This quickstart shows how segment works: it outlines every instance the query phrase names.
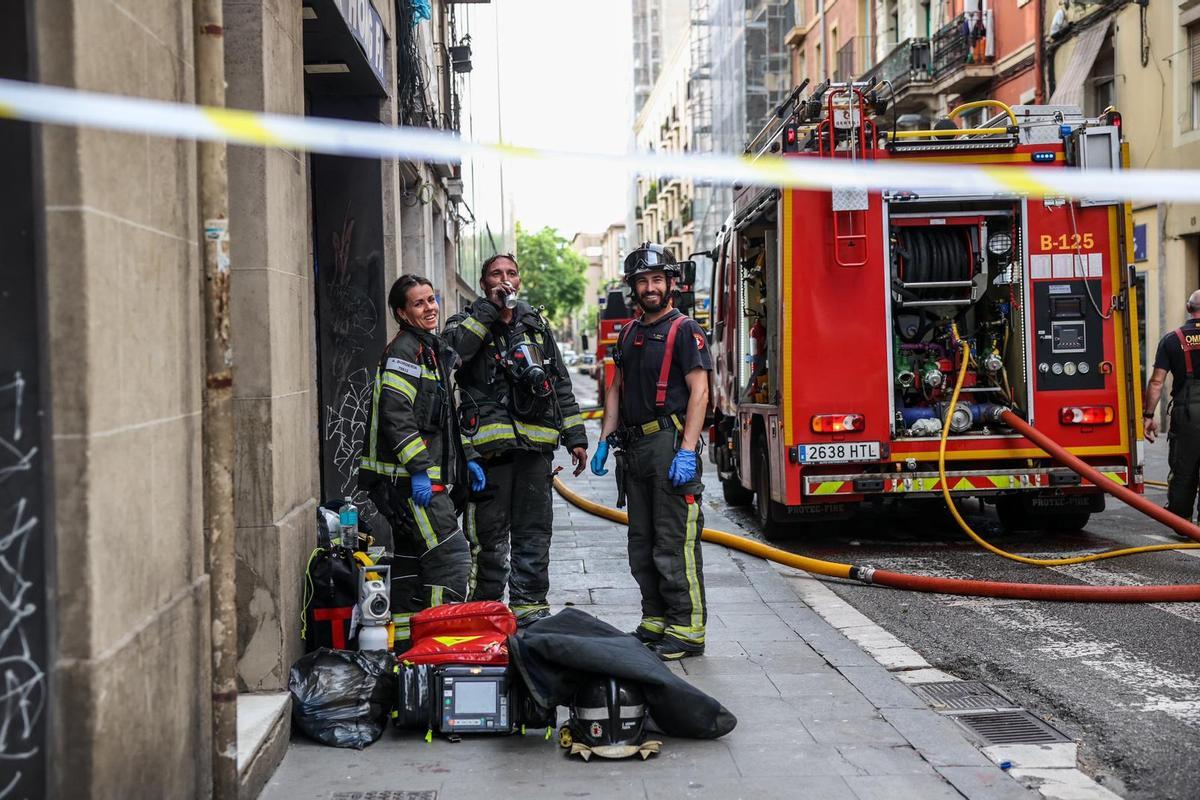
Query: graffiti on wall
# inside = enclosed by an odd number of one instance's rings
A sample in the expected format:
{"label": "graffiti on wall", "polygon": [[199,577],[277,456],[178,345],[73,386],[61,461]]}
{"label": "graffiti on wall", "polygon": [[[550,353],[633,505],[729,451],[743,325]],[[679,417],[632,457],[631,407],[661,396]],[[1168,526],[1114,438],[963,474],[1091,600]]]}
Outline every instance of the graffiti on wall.
{"label": "graffiti on wall", "polygon": [[25,796],[31,781],[40,781],[40,777],[29,774],[43,764],[43,718],[46,702],[46,674],[37,654],[42,650],[44,609],[38,606],[46,588],[42,584],[40,559],[31,556],[41,553],[40,524],[25,488],[31,484],[40,485],[36,437],[27,433],[24,422],[31,410],[26,402],[26,382],[19,371],[0,379],[0,520],[0,767],[0,800]]}
{"label": "graffiti on wall", "polygon": [[382,331],[378,306],[372,296],[372,289],[378,287],[381,265],[378,251],[363,252],[363,242],[356,239],[357,222],[348,203],[340,226],[328,235],[333,267],[322,276],[320,313],[322,322],[323,429],[325,453],[325,492],[339,497],[353,496],[369,522],[376,513],[365,493],[357,490],[358,459],[367,433],[374,376],[373,365],[379,354]]}

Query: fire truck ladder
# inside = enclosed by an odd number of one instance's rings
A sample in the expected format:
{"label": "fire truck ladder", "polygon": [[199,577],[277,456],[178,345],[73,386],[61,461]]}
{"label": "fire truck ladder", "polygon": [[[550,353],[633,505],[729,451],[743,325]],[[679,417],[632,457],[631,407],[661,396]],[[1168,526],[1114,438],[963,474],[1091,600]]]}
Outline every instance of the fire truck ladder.
{"label": "fire truck ladder", "polygon": [[[855,160],[872,158],[876,133],[875,126],[866,112],[867,102],[863,94],[866,84],[836,84],[826,92],[826,115],[817,128],[819,156],[832,158],[843,157]],[[834,247],[834,262],[842,267],[855,268],[864,266],[868,259],[867,211],[869,207],[869,196],[866,189],[852,188],[835,188],[832,192]]]}

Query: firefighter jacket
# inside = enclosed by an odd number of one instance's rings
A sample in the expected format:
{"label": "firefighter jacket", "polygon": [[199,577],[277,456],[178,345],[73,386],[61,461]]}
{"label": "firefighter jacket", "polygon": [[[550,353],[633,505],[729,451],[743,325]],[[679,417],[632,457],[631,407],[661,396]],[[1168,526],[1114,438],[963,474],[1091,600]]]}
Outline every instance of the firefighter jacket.
{"label": "firefighter jacket", "polygon": [[465,460],[478,457],[473,449],[460,439],[449,384],[449,375],[455,356],[437,336],[403,325],[385,350],[375,375],[369,421],[362,446],[359,475],[359,487],[368,488],[383,478],[407,478],[417,472],[426,472],[433,483],[465,485]]}
{"label": "firefighter jacket", "polygon": [[[568,448],[587,447],[587,438],[568,372],[549,327],[538,312],[521,300],[513,310],[513,323],[506,326],[500,318],[500,310],[487,299],[480,299],[447,321],[444,337],[462,360],[458,373],[463,438],[470,440],[479,453],[485,455],[517,449],[551,451],[561,443]],[[529,406],[522,394],[527,390],[504,363],[513,347],[524,342],[534,343],[540,349],[553,390],[545,402],[536,405],[533,414],[522,410]]]}

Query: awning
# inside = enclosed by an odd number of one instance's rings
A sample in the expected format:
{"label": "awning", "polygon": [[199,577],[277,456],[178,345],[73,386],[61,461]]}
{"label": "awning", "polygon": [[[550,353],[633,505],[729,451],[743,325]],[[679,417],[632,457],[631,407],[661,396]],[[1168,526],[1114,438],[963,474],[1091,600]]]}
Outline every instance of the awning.
{"label": "awning", "polygon": [[1066,69],[1058,81],[1053,95],[1048,104],[1076,106],[1082,109],[1084,105],[1084,87],[1100,49],[1109,31],[1111,17],[1107,17],[1097,24],[1087,29],[1075,38],[1075,46],[1071,53]]}

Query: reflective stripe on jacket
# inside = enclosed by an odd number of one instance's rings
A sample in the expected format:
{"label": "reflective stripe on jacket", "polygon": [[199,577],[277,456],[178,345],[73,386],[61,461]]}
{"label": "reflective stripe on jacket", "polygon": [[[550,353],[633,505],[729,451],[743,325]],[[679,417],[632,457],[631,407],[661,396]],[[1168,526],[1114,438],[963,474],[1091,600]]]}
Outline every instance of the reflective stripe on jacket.
{"label": "reflective stripe on jacket", "polygon": [[[436,336],[403,326],[386,348],[376,372],[360,461],[360,484],[368,485],[379,477],[406,477],[425,471],[433,482],[449,483],[455,480],[459,447],[447,447],[448,440],[457,427],[451,416],[452,404],[442,359],[437,355],[443,345]],[[471,449],[466,457],[476,457]]]}
{"label": "reflective stripe on jacket", "polygon": [[[457,375],[463,416],[471,425],[464,424],[464,441],[469,440],[478,452],[484,455],[514,449],[553,451],[560,443],[568,447],[587,446],[587,438],[569,375],[553,336],[543,318],[525,302],[518,302],[511,325],[505,325],[499,318],[499,309],[487,299],[480,299],[447,321],[443,337],[462,359]],[[503,351],[518,341],[533,341],[542,350],[548,371],[552,372],[555,400],[542,418],[529,420],[514,418],[509,401],[510,387],[501,362]]]}

